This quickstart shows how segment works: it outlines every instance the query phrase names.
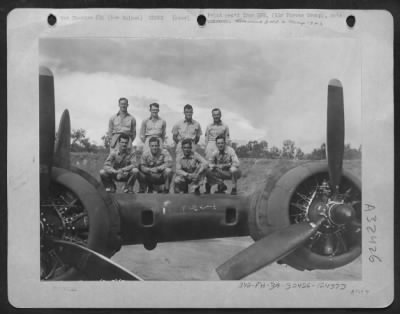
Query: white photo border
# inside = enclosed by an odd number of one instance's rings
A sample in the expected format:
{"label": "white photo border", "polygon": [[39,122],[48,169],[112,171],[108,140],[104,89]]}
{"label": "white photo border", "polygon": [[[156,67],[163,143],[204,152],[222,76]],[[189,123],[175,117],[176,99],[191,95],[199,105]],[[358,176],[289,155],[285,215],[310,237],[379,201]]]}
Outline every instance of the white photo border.
{"label": "white photo border", "polygon": [[[393,132],[394,128],[393,71],[393,17],[386,11],[328,10],[252,10],[224,9],[156,9],[134,10],[102,9],[17,9],[9,13],[7,29],[8,59],[7,67],[8,83],[8,163],[8,280],[9,302],[16,307],[70,307],[199,308],[213,308],[342,307],[349,308],[386,307],[394,300],[393,226],[394,164]],[[38,93],[38,51],[39,39],[44,36],[52,36],[101,37],[122,37],[165,38],[169,36],[203,38],[211,37],[252,36],[263,38],[296,38],[311,39],[324,38],[327,32],[341,38],[357,39],[361,42],[362,56],[362,100],[363,158],[362,162],[363,226],[362,281],[347,282],[343,290],[340,282],[329,282],[332,286],[323,286],[306,289],[271,289],[265,288],[245,289],[239,288],[240,282],[41,282],[39,274],[39,209],[39,188],[37,184],[39,176]],[[204,14],[211,22],[213,14],[266,12],[285,13],[289,12],[328,13],[329,17],[321,28],[308,34],[304,27],[298,25],[272,26],[266,33],[264,24],[240,23],[229,17],[223,18],[231,23],[209,23],[204,27],[200,27],[195,23],[197,15]],[[120,16],[128,13],[134,15],[141,15],[144,19],[135,21],[135,27],[129,27],[114,19],[99,22],[84,17],[100,15]],[[49,14],[60,16],[79,16],[76,20],[60,18],[56,28],[49,26],[46,22]],[[354,15],[358,23],[352,30],[343,22],[347,15]],[[27,128],[21,128],[17,122],[22,111],[29,119]],[[162,23],[148,19],[155,14],[165,17]],[[171,18],[175,13],[187,17],[176,22]],[[371,244],[371,230],[374,230],[375,243]],[[378,255],[382,263],[372,257]],[[25,143],[17,147],[14,142]]]}

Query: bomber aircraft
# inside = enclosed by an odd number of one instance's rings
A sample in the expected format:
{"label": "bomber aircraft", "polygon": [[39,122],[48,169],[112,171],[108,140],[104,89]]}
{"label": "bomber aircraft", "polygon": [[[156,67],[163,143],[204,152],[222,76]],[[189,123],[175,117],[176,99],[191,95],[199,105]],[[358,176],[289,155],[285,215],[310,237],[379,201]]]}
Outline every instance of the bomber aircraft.
{"label": "bomber aircraft", "polygon": [[70,161],[71,129],[68,109],[63,112],[56,137],[55,132],[55,113],[54,76],[48,68],[40,67],[39,77],[40,133],[40,239],[41,280],[143,280],[139,277],[109,259],[125,244],[143,244],[146,249],[153,250],[159,242],[166,242],[241,236],[250,235],[255,242],[216,268],[216,272],[222,280],[238,280],[274,262],[284,263],[298,270],[331,269],[340,267],[351,262],[361,254],[361,180],[343,168],[344,138],[345,134],[343,90],[340,80],[332,79],[327,87],[327,161],[312,161],[296,166],[287,166],[277,169],[262,187],[252,195],[241,196],[214,194],[210,195],[168,194],[108,194],[101,183],[85,171],[72,165]]}

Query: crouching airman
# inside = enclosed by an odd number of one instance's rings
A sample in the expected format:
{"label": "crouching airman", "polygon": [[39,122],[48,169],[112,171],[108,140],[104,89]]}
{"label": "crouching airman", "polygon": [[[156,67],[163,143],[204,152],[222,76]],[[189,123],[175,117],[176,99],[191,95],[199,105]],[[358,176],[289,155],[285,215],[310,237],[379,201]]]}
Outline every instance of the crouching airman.
{"label": "crouching airman", "polygon": [[216,145],[218,150],[213,152],[209,158],[209,168],[207,172],[206,194],[210,193],[212,185],[218,184],[218,188],[216,193],[223,193],[227,190],[227,186],[225,185],[224,180],[232,180],[232,186],[231,195],[237,195],[237,181],[241,176],[241,172],[239,168],[240,163],[238,158],[234,150],[230,147],[226,145],[225,136],[221,135],[216,137]]}
{"label": "crouching airman", "polygon": [[144,193],[148,187],[148,193],[152,193],[154,189],[154,185],[164,185],[163,192],[169,194],[170,184],[173,174],[172,169],[172,160],[171,156],[167,150],[160,148],[160,143],[159,138],[155,137],[149,139],[150,151],[144,151],[142,155],[139,167],[138,179],[140,184],[139,193]]}
{"label": "crouching airman", "polygon": [[126,193],[134,193],[133,188],[139,171],[137,167],[136,159],[136,155],[128,149],[128,143],[130,139],[128,135],[124,134],[120,134],[118,139],[119,143],[117,150],[112,150],[106,160],[103,169],[100,170],[100,177],[103,184],[107,192],[114,193],[116,192],[116,186],[115,181],[119,181],[126,182],[125,186],[123,190]]}
{"label": "crouching airman", "polygon": [[204,180],[208,164],[206,160],[202,156],[197,153],[192,151],[192,139],[185,139],[181,142],[183,153],[176,156],[176,176],[174,181],[175,189],[175,193],[188,193],[189,189],[189,185],[192,185],[195,194],[200,194],[200,185]]}

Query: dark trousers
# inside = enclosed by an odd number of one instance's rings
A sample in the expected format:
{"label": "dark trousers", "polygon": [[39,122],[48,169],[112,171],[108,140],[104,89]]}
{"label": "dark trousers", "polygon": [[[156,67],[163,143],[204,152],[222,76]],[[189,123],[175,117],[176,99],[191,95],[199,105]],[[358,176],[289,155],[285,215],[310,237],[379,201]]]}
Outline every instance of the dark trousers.
{"label": "dark trousers", "polygon": [[148,187],[151,189],[153,188],[153,185],[164,185],[164,190],[169,190],[170,186],[171,178],[172,180],[173,173],[171,168],[166,168],[163,172],[157,173],[145,173],[141,171],[138,172],[138,178],[140,186],[140,190],[141,192],[145,192]]}
{"label": "dark trousers", "polygon": [[131,170],[123,174],[115,174],[110,171],[106,169],[101,169],[100,172],[100,177],[103,184],[104,188],[111,187],[116,188],[115,181],[124,182],[126,182],[126,187],[131,187],[132,189],[134,185],[139,172],[139,171],[136,167]]}

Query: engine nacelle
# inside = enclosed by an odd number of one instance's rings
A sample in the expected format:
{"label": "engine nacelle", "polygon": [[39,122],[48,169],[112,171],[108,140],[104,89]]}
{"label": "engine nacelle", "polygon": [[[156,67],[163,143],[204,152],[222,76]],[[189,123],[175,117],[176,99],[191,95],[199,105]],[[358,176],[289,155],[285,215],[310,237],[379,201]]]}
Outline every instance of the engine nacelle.
{"label": "engine nacelle", "polygon": [[[267,176],[265,186],[251,197],[249,217],[249,224],[250,234],[254,240],[258,240],[276,231],[289,226],[289,225],[306,221],[312,221],[312,216],[320,205],[326,206],[329,215],[329,204],[335,204],[328,199],[328,191],[323,190],[330,187],[325,184],[329,178],[327,161],[323,162],[306,162],[296,167],[287,163]],[[361,254],[361,228],[357,226],[348,226],[335,223],[332,219],[328,219],[316,235],[299,248],[279,261],[300,270],[327,269],[337,268],[351,262]],[[344,169],[339,194],[340,202],[349,203],[354,207],[355,213],[360,219],[361,213],[361,181],[351,172]]]}

